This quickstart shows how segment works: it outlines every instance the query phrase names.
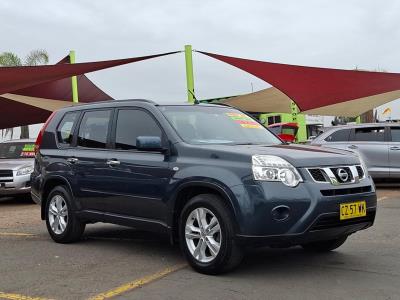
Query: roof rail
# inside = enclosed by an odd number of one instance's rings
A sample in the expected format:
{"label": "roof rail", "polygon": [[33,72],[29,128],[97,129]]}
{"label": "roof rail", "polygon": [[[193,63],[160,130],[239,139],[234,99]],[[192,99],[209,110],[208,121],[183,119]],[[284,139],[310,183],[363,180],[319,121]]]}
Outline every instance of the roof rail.
{"label": "roof rail", "polygon": [[[85,103],[81,102],[77,103],[79,106],[83,106],[101,104],[114,102],[118,102],[118,103],[126,101],[127,102],[143,102],[157,105],[159,104],[154,101],[145,99],[122,99],[124,100],[118,99],[120,100],[108,100],[100,101]],[[74,105],[70,105],[66,107],[72,107],[77,106],[76,104]]]}

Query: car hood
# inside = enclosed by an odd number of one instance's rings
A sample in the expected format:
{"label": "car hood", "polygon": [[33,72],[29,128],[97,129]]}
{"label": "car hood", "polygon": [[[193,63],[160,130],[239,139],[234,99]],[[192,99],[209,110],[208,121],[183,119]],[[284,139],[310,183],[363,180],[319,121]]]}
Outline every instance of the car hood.
{"label": "car hood", "polygon": [[232,145],[207,145],[205,147],[212,151],[212,149],[217,152],[233,152],[240,155],[251,156],[256,154],[275,155],[280,157],[286,160],[296,167],[332,166],[333,165],[349,165],[360,164],[359,158],[353,153],[348,151],[335,149],[331,149],[305,145],[291,144],[283,144],[279,145]]}
{"label": "car hood", "polygon": [[31,158],[27,159],[23,158],[25,159],[0,159],[0,169],[3,170],[17,170],[21,168],[22,167],[29,166],[33,166],[34,164],[34,159]]}

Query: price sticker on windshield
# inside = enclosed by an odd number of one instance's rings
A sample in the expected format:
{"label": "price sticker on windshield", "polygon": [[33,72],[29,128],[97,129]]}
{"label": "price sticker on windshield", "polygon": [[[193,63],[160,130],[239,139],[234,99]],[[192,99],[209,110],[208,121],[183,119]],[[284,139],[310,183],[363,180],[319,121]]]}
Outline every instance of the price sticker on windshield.
{"label": "price sticker on windshield", "polygon": [[241,127],[246,128],[258,129],[262,128],[262,125],[261,125],[248,116],[244,114],[238,113],[226,113],[226,115],[236,123],[240,125]]}
{"label": "price sticker on windshield", "polygon": [[35,156],[34,149],[35,144],[25,144],[21,152],[20,156],[22,157],[31,158]]}

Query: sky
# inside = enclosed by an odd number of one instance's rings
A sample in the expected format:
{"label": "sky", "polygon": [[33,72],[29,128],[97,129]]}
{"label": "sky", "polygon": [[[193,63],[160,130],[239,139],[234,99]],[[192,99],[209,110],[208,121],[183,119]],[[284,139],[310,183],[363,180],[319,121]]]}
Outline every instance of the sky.
{"label": "sky", "polygon": [[[400,0],[328,0],[308,0],[210,1],[172,0],[168,1],[96,0],[63,1],[55,0],[1,0],[0,5],[0,17],[2,28],[2,41],[0,45],[0,52],[11,51],[23,57],[32,49],[46,49],[50,56],[50,63],[56,63],[72,49],[76,51],[77,62],[83,62],[140,56],[184,49],[184,44],[190,44],[196,49],[238,57],[289,64],[348,69],[383,70],[390,72],[400,72]],[[118,99],[147,98],[158,102],[173,101],[186,101],[186,87],[184,53],[172,55],[88,74],[94,82],[113,97]],[[198,99],[241,94],[266,88],[268,84],[247,73],[198,53],[194,53],[195,92]],[[392,118],[400,118],[400,100],[381,108],[392,107]]]}

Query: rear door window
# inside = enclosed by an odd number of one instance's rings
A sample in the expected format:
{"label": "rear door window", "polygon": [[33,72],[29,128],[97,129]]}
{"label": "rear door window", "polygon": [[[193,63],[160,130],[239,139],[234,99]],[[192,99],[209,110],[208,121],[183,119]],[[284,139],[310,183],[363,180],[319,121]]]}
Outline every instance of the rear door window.
{"label": "rear door window", "polygon": [[391,127],[391,138],[392,142],[400,142],[400,127]]}
{"label": "rear door window", "polygon": [[354,141],[363,141],[380,142],[384,142],[385,138],[385,128],[383,127],[367,127],[363,128],[355,128],[354,137]]}
{"label": "rear door window", "polygon": [[73,134],[72,130],[77,119],[78,113],[79,112],[70,112],[65,114],[57,129],[57,139],[60,144],[68,145],[72,142],[72,138]]}
{"label": "rear door window", "polygon": [[330,142],[344,142],[349,140],[351,129],[341,129],[334,132],[325,139],[325,141]]}
{"label": "rear door window", "polygon": [[95,111],[88,111],[83,114],[82,120],[80,124],[77,142],[77,146],[81,147],[94,148],[106,148],[108,134],[111,114],[111,110],[97,110]]}
{"label": "rear door window", "polygon": [[152,116],[148,113],[142,110],[136,109],[122,109],[118,111],[115,138],[115,148],[122,150],[129,150],[136,149],[136,138],[139,136],[153,136],[162,137],[162,132],[160,128]]}

